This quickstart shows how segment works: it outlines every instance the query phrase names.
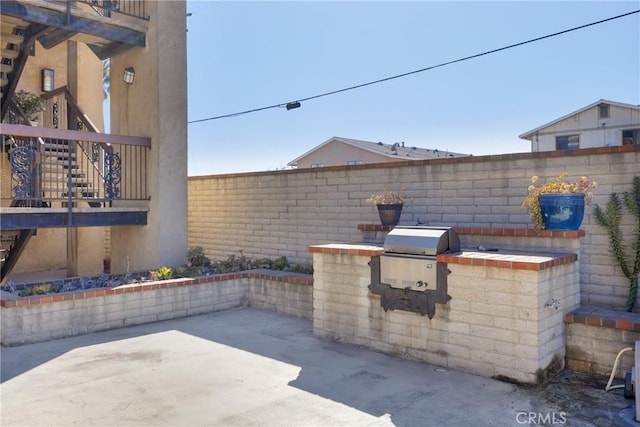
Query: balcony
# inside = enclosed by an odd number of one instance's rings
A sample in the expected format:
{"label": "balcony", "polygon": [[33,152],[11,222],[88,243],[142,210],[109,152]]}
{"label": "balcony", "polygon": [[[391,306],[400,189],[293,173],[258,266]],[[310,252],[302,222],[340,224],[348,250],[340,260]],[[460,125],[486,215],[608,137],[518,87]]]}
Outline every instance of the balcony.
{"label": "balcony", "polygon": [[18,230],[32,228],[127,225],[146,225],[147,208],[145,201],[149,199],[146,182],[147,154],[151,146],[149,138],[103,134],[90,132],[33,127],[20,124],[2,124],[0,128],[3,142],[2,151],[9,157],[11,194],[1,194],[0,225],[1,230]]}

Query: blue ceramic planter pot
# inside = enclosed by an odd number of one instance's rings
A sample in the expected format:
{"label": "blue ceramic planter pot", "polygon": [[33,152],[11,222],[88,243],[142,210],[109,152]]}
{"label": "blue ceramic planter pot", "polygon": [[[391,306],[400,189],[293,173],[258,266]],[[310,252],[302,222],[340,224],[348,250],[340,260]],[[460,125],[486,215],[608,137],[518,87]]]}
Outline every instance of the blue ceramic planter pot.
{"label": "blue ceramic planter pot", "polygon": [[578,230],[584,217],[585,195],[580,193],[577,194],[573,193],[551,193],[539,195],[539,199],[543,221],[546,229],[551,230]]}

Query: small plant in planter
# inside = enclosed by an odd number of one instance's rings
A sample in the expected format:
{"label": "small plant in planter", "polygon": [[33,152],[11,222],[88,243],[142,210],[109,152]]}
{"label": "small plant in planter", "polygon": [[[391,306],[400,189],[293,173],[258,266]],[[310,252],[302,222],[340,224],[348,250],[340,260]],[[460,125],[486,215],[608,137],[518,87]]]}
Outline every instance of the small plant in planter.
{"label": "small plant in planter", "polygon": [[38,121],[40,112],[44,111],[44,99],[37,95],[31,92],[21,90],[13,95],[14,100],[27,119],[31,121]]}
{"label": "small plant in planter", "polygon": [[386,226],[394,226],[398,224],[403,206],[405,201],[405,196],[404,192],[396,192],[385,189],[381,194],[374,194],[367,199],[367,202],[375,204],[377,206],[380,219],[382,224]]}
{"label": "small plant in planter", "polygon": [[[567,173],[563,172],[553,180],[538,185],[539,176],[533,176],[531,180],[532,184],[528,188],[528,193],[520,206],[529,208],[529,215],[535,229],[539,231],[545,229],[571,230],[579,228],[583,217],[585,204],[589,204],[592,197],[592,190],[597,187],[597,182],[589,180],[585,175],[573,182],[565,180]],[[553,200],[553,195],[560,196],[578,196],[571,200]],[[565,201],[569,204],[564,205]]]}
{"label": "small plant in planter", "polygon": [[173,271],[170,267],[162,266],[157,270],[149,273],[152,278],[152,280],[167,280],[172,278]]}
{"label": "small plant in planter", "polygon": [[196,246],[188,249],[188,253],[187,257],[188,261],[188,266],[193,267],[200,267],[207,266],[211,264],[210,260],[205,255],[204,249],[200,246]]}

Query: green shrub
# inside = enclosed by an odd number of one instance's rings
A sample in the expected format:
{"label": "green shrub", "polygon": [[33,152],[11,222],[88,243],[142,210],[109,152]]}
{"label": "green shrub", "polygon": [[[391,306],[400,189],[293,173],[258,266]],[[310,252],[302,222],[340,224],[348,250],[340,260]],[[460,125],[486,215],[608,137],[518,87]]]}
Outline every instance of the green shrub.
{"label": "green shrub", "polygon": [[171,278],[173,272],[171,268],[165,266],[161,266],[158,270],[150,272],[150,274],[153,280],[166,280]]}
{"label": "green shrub", "polygon": [[187,257],[189,266],[196,267],[200,267],[210,265],[210,260],[205,255],[204,249],[200,246],[197,246],[189,248]]}

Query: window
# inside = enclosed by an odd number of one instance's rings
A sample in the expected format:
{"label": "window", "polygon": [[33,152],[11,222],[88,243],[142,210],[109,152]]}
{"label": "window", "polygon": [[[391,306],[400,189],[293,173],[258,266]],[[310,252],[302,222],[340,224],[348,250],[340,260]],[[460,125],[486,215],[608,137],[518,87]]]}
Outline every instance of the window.
{"label": "window", "polygon": [[609,105],[607,104],[600,104],[598,107],[599,117],[600,119],[605,118],[609,118]]}
{"label": "window", "polygon": [[349,160],[351,161],[347,161],[347,165],[359,165],[364,163],[363,160]]}
{"label": "window", "polygon": [[579,148],[579,135],[567,135],[563,136],[556,136],[556,150],[574,150]]}
{"label": "window", "polygon": [[311,164],[311,168],[317,168],[326,166],[323,164],[325,163],[313,163],[315,164]]}
{"label": "window", "polygon": [[629,129],[627,130],[623,130],[622,133],[622,145],[639,144],[640,144],[640,129]]}

